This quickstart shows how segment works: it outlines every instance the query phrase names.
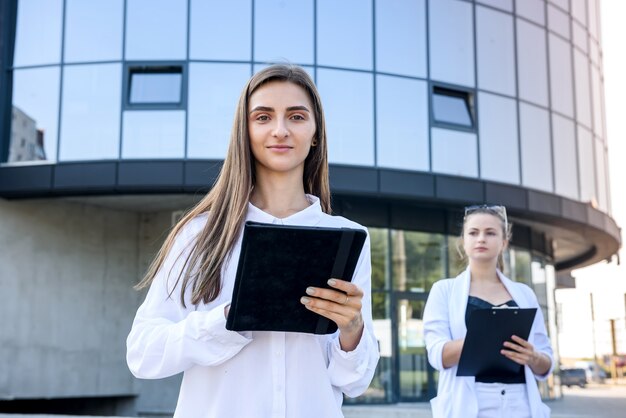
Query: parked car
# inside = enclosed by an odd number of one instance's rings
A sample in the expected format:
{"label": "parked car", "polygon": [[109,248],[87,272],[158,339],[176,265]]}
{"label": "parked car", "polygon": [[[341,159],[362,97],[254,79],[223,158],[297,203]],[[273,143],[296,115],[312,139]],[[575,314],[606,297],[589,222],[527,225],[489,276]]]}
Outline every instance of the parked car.
{"label": "parked car", "polygon": [[565,369],[561,369],[560,374],[561,381],[561,385],[569,387],[574,386],[579,386],[583,389],[587,383],[587,378],[585,369],[581,368],[567,368]]}
{"label": "parked car", "polygon": [[604,383],[607,375],[604,369],[598,364],[591,361],[577,361],[574,366],[577,368],[581,368],[585,369],[588,382]]}

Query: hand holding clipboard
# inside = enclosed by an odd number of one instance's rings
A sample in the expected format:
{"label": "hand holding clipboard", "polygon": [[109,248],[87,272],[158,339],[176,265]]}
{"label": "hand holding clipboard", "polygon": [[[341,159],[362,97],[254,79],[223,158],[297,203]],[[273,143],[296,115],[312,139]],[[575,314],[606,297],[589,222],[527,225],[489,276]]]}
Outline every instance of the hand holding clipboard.
{"label": "hand holding clipboard", "polygon": [[471,314],[468,323],[467,332],[463,346],[456,376],[497,375],[505,372],[516,373],[523,366],[511,360],[501,353],[505,341],[510,341],[513,334],[525,340],[528,339],[537,308],[493,308],[491,309],[478,309]]}

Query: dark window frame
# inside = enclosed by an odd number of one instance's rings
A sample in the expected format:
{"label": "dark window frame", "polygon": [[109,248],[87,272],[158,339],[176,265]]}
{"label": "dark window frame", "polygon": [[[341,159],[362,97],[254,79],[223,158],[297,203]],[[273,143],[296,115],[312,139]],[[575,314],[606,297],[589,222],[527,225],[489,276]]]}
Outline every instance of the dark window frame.
{"label": "dark window frame", "polygon": [[[477,131],[476,94],[474,90],[440,83],[434,84],[430,84],[430,97],[429,97],[431,109],[431,126],[436,127],[476,133]],[[470,122],[470,125],[467,125],[447,120],[437,119],[435,113],[435,96],[444,96],[462,99],[465,105]]]}
{"label": "dark window frame", "polygon": [[[188,67],[187,62],[181,61],[135,62],[131,62],[124,63],[123,90],[123,111],[136,110],[187,110],[188,86]],[[180,99],[178,102],[151,102],[135,103],[131,102],[131,98],[132,78],[134,74],[181,74]]]}

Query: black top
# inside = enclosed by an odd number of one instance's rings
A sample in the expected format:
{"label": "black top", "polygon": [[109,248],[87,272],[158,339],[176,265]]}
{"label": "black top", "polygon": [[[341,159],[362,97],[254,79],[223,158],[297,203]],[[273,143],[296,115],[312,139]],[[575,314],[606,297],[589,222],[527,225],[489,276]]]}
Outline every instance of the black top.
{"label": "black top", "polygon": [[[476,382],[487,383],[504,383],[509,384],[526,383],[523,366],[518,373],[512,373],[504,372],[498,376],[476,375]],[[468,296],[468,300],[465,317],[465,322],[467,327],[470,315],[474,311],[480,309],[490,309],[496,307],[496,306],[480,298],[472,296]],[[498,306],[518,307],[517,303],[512,299]]]}

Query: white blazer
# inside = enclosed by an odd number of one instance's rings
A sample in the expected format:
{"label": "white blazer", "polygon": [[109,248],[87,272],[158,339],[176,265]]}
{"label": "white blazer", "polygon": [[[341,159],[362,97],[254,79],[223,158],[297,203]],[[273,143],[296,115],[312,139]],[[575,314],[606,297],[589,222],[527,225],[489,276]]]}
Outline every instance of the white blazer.
{"label": "white blazer", "polygon": [[[454,279],[446,279],[436,282],[431,289],[424,311],[424,334],[430,364],[439,371],[438,390],[437,396],[431,400],[433,418],[469,418],[478,416],[478,409],[474,377],[456,377],[457,367],[444,368],[442,355],[444,344],[449,341],[466,337],[465,315],[468,299],[470,283],[469,267]],[[542,313],[534,292],[525,284],[513,282],[498,271],[499,278],[520,308],[538,308],[528,340],[536,350],[548,356],[551,361],[550,371],[542,376],[534,375],[530,367],[524,366],[526,387],[532,418],[546,418],[550,416],[550,409],[542,403],[536,380],[545,380],[553,369],[553,353],[547,334]]]}

